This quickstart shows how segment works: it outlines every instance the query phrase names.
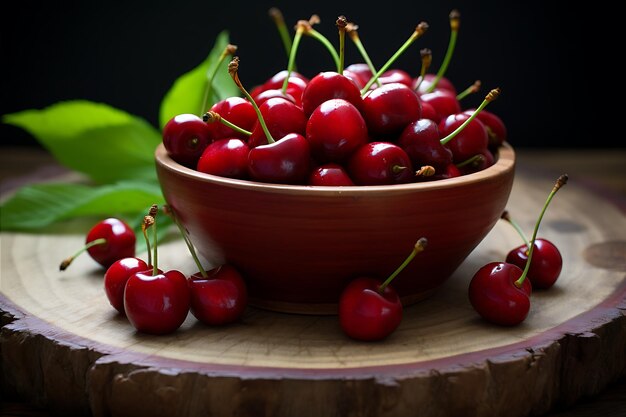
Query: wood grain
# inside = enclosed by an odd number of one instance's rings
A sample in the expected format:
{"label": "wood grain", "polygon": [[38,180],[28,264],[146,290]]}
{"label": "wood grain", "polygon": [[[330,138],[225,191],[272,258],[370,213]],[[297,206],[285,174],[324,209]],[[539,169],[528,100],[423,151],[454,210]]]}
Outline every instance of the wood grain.
{"label": "wood grain", "polygon": [[[190,316],[175,335],[156,337],[137,334],[107,303],[102,287],[102,271],[89,258],[80,258],[64,274],[56,270],[57,263],[83,241],[81,235],[57,232],[47,235],[4,233],[0,235],[2,274],[0,284],[3,324],[0,349],[3,388],[56,411],[100,415],[267,415],[390,416],[413,415],[417,409],[427,416],[472,415],[538,415],[597,393],[626,372],[626,272],[620,265],[621,248],[626,239],[626,222],[622,209],[572,178],[569,185],[560,192],[546,216],[540,235],[559,244],[565,260],[563,273],[554,289],[534,292],[530,317],[520,326],[512,328],[495,327],[479,320],[466,299],[467,286],[473,272],[485,262],[503,259],[507,250],[519,243],[514,231],[506,223],[498,224],[443,287],[426,300],[407,308],[401,328],[383,343],[360,343],[349,340],[341,334],[335,317],[290,315],[249,308],[241,322],[220,329],[200,325]],[[508,209],[529,233],[555,177],[522,170],[517,175]],[[188,272],[194,268],[181,241],[172,240],[161,247],[161,264]],[[588,262],[601,245],[612,250],[613,261]],[[68,230],[81,230],[83,222],[69,222]]]}

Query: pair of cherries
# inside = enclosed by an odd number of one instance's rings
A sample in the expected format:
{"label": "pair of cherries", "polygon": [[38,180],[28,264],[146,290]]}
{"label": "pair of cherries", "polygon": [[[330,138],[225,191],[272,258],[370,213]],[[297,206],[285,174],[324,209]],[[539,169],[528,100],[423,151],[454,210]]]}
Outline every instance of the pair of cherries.
{"label": "pair of cherries", "polygon": [[[545,239],[537,239],[538,228],[547,208],[557,191],[567,183],[568,176],[564,174],[558,178],[543,207],[534,229],[532,239],[525,244],[510,251],[505,262],[492,262],[484,266],[477,271],[470,282],[468,293],[470,303],[480,316],[492,323],[510,326],[519,324],[525,320],[530,310],[530,299],[533,288],[550,288],[556,281],[562,269],[562,257],[556,246],[551,242]],[[505,211],[503,218],[508,221],[513,221]],[[513,223],[519,231],[519,227]]]}
{"label": "pair of cherries", "polygon": [[[114,218],[106,219],[96,224],[88,233],[86,247],[90,255],[106,269],[104,276],[104,290],[110,304],[119,312],[126,315],[132,325],[140,332],[152,334],[166,334],[177,330],[185,320],[189,311],[201,322],[211,325],[221,325],[233,322],[241,316],[247,304],[247,290],[241,274],[231,265],[223,265],[208,271],[203,270],[187,236],[183,235],[200,271],[188,277],[178,270],[161,271],[157,265],[156,223],[155,219],[158,208],[153,206],[149,215],[145,216],[142,228],[148,249],[148,262],[135,256],[135,233],[124,221]],[[146,233],[150,226],[154,228],[153,252],[150,251],[150,243]],[[70,266],[66,259],[61,266]]]}

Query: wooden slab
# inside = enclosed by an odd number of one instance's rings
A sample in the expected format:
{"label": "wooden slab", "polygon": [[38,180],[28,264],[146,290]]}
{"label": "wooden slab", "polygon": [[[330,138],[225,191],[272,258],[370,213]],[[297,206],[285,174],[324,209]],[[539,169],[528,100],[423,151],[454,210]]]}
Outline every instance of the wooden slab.
{"label": "wooden slab", "polygon": [[[249,308],[240,323],[220,328],[203,327],[190,315],[182,328],[173,335],[157,337],[139,334],[109,306],[102,288],[102,271],[89,257],[79,258],[66,272],[58,272],[58,262],[82,243],[80,232],[89,226],[81,222],[69,222],[50,234],[1,233],[0,242],[2,273],[0,277],[0,309],[3,313],[0,351],[2,388],[57,411],[74,414],[91,412],[95,416],[169,415],[272,416],[395,416],[413,415],[436,416],[534,416],[593,394],[626,373],[626,217],[619,199],[610,201],[572,176],[547,213],[539,235],[558,244],[565,260],[561,278],[551,290],[534,292],[530,316],[522,325],[512,328],[496,327],[480,320],[467,301],[467,287],[473,273],[486,262],[503,259],[509,249],[520,243],[511,226],[500,222],[441,289],[424,301],[405,309],[405,317],[399,329],[382,343],[363,343],[350,340],[340,332],[336,317],[291,315]],[[556,177],[518,170],[508,209],[530,235],[535,219]],[[195,269],[182,242],[174,238],[160,247],[160,265],[190,273]]]}

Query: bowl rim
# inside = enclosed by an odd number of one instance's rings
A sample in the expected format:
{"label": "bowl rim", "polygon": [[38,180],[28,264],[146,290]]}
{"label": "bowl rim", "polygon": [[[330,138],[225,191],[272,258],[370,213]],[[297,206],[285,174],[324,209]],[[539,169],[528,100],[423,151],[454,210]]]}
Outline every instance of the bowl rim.
{"label": "bowl rim", "polygon": [[498,149],[496,161],[493,165],[483,170],[453,178],[431,181],[404,184],[359,186],[323,186],[301,185],[278,184],[259,182],[250,180],[234,179],[205,173],[183,166],[172,159],[168,154],[162,142],[155,149],[155,160],[158,165],[167,170],[176,174],[199,182],[253,191],[284,193],[315,196],[326,195],[359,196],[377,194],[402,193],[453,188],[492,180],[504,175],[515,169],[515,152],[511,145],[506,142]]}

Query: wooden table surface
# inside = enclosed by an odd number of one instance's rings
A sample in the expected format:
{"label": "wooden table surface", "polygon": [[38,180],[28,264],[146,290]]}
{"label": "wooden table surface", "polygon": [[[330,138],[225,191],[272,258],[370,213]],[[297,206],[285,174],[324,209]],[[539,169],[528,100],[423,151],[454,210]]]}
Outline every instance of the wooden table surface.
{"label": "wooden table surface", "polygon": [[[567,173],[592,187],[608,199],[617,202],[621,208],[626,208],[626,149],[595,149],[591,150],[559,149],[516,149],[519,167],[540,173],[553,174]],[[20,185],[39,181],[43,178],[49,178],[65,172],[63,168],[59,167],[46,151],[35,148],[24,148],[14,147],[0,149],[0,195],[5,195]],[[585,399],[567,410],[558,410],[547,415],[551,417],[616,416],[626,416],[626,376],[620,380],[616,381],[600,394],[592,398]],[[48,416],[46,410],[40,410],[30,406],[17,398],[7,398],[3,396],[0,411],[1,416]]]}

